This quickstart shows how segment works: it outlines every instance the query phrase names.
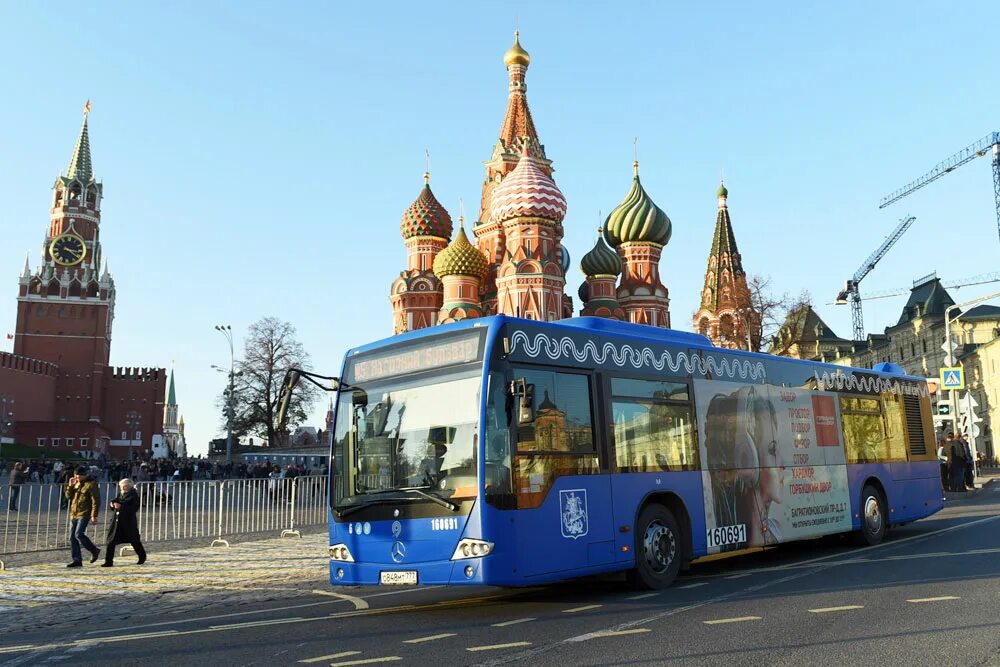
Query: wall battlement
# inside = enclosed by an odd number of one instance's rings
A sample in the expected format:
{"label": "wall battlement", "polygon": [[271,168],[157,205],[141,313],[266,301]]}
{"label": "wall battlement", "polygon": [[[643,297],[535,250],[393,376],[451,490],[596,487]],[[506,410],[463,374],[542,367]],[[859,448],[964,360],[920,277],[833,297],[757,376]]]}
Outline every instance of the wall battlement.
{"label": "wall battlement", "polygon": [[24,372],[26,373],[56,377],[58,373],[58,365],[53,363],[20,355],[4,352],[0,352],[0,368]]}
{"label": "wall battlement", "polygon": [[106,370],[112,379],[119,380],[128,380],[138,382],[155,382],[165,380],[165,369],[159,368],[133,367],[110,367]]}

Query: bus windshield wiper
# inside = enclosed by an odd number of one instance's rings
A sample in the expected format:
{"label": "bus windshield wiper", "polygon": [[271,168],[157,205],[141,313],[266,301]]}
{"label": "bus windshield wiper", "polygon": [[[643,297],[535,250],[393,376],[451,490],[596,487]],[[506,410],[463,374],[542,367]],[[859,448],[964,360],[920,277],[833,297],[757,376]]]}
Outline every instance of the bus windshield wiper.
{"label": "bus windshield wiper", "polygon": [[404,487],[397,490],[415,494],[423,498],[428,499],[452,511],[458,511],[459,506],[442,497],[439,494],[426,491],[431,487]]}
{"label": "bus windshield wiper", "polygon": [[410,494],[433,502],[452,511],[458,511],[459,506],[435,493],[427,492],[428,487],[403,487],[394,489],[388,489],[365,492],[363,496],[378,496],[356,505],[352,505],[336,510],[341,517],[369,506],[402,500],[413,500],[413,498],[385,497],[386,494],[401,493]]}

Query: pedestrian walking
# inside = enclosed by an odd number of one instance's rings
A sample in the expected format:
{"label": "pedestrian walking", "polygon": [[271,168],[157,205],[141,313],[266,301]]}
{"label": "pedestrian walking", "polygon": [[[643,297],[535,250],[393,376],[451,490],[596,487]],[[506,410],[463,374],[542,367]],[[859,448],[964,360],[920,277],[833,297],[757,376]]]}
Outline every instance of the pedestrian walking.
{"label": "pedestrian walking", "polygon": [[9,483],[9,511],[18,512],[18,501],[21,488],[25,481],[26,476],[23,470],[23,466],[21,462],[15,462],[10,474]]}
{"label": "pedestrian walking", "polygon": [[67,486],[65,494],[69,501],[71,524],[70,541],[72,560],[67,566],[73,568],[82,566],[81,545],[91,553],[91,563],[97,562],[101,551],[90,539],[85,532],[89,522],[96,522],[99,511],[101,499],[97,482],[90,478],[87,468],[79,467]]}
{"label": "pedestrian walking", "polygon": [[964,449],[959,441],[955,439],[953,433],[947,434],[948,451],[950,462],[950,479],[952,491],[961,492],[966,491],[965,484],[965,456]]}
{"label": "pedestrian walking", "polygon": [[975,489],[974,479],[975,473],[974,460],[970,445],[964,436],[960,434],[956,440],[961,444],[963,450],[964,456],[963,485],[971,489]]}
{"label": "pedestrian walking", "polygon": [[105,550],[105,560],[101,567],[113,567],[114,549],[118,544],[127,543],[131,545],[138,558],[137,564],[142,565],[146,560],[147,555],[140,538],[137,519],[137,513],[140,508],[140,500],[132,480],[125,478],[118,483],[119,493],[117,497],[110,501],[109,506],[114,513],[114,517],[110,522]]}

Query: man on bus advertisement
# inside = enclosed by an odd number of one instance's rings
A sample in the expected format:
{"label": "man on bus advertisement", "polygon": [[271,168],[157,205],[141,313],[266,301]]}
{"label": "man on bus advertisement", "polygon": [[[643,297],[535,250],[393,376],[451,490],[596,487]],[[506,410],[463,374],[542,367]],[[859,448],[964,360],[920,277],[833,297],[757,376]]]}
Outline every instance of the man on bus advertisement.
{"label": "man on bus advertisement", "polygon": [[710,553],[760,546],[822,534],[850,530],[851,522],[847,472],[835,394],[793,388],[711,381],[695,381],[695,392],[697,398],[708,548]]}

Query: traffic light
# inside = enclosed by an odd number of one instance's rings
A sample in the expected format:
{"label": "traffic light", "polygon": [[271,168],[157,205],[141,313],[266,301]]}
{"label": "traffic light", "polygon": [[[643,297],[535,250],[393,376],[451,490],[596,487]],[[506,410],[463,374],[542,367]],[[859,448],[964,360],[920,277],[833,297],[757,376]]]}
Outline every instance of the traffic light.
{"label": "traffic light", "polygon": [[937,413],[940,415],[951,415],[951,405],[943,403],[937,406]]}

